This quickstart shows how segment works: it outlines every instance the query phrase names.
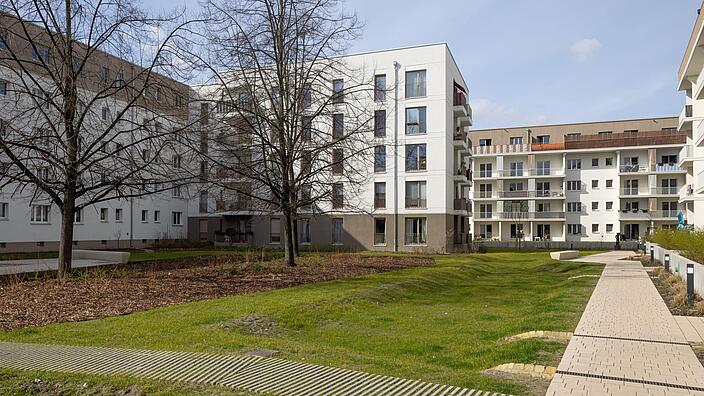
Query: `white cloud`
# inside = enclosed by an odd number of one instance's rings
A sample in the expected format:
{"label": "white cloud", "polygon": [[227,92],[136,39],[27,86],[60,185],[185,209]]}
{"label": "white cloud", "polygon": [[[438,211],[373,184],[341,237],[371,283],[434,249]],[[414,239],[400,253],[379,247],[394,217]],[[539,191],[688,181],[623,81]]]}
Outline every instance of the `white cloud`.
{"label": "white cloud", "polygon": [[506,127],[527,125],[544,124],[547,120],[548,116],[541,114],[532,115],[519,112],[500,103],[497,103],[487,99],[476,98],[471,100],[471,104],[473,109],[473,118],[476,129]]}
{"label": "white cloud", "polygon": [[575,42],[570,48],[569,50],[572,55],[577,62],[584,62],[590,58],[601,46],[601,44],[598,39],[592,38],[585,38]]}

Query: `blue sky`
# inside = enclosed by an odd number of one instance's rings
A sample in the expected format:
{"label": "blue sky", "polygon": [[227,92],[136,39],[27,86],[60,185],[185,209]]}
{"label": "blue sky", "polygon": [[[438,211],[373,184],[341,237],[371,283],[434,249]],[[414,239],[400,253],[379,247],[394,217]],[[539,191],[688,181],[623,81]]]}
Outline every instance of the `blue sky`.
{"label": "blue sky", "polygon": [[[469,87],[475,122],[474,129],[549,123],[573,122],[678,115],[684,101],[683,94],[676,92],[676,74],[695,20],[699,0],[425,0],[347,0],[347,10],[356,12],[365,25],[364,37],[353,45],[352,52],[357,52],[447,41]],[[189,9],[197,8],[198,0],[145,0],[144,4],[157,9],[186,3]]]}

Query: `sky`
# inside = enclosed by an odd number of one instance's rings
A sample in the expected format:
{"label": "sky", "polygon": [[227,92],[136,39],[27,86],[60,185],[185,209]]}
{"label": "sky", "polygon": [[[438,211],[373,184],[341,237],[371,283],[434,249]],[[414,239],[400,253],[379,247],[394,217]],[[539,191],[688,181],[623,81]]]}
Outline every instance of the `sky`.
{"label": "sky", "polygon": [[[474,129],[679,115],[684,103],[684,94],[676,91],[677,73],[702,0],[364,0],[347,0],[346,10],[356,13],[365,26],[362,38],[352,44],[351,53],[442,42],[448,44],[469,88],[470,102],[474,111]],[[198,8],[198,0],[143,0],[144,6],[157,10],[185,4],[190,11]]]}

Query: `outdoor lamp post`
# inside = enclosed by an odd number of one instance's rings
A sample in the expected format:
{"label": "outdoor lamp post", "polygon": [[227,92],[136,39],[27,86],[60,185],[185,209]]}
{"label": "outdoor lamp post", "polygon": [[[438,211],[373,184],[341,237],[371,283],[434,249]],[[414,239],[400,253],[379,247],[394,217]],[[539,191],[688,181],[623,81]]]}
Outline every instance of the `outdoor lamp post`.
{"label": "outdoor lamp post", "polygon": [[650,250],[650,260],[651,266],[654,262],[654,247],[651,243]]}
{"label": "outdoor lamp post", "polygon": [[686,272],[687,280],[687,289],[688,301],[692,303],[694,296],[694,264],[692,263],[688,263],[687,266],[687,274]]}
{"label": "outdoor lamp post", "polygon": [[670,255],[669,253],[665,253],[664,258],[664,266],[665,270],[669,272],[670,266]]}

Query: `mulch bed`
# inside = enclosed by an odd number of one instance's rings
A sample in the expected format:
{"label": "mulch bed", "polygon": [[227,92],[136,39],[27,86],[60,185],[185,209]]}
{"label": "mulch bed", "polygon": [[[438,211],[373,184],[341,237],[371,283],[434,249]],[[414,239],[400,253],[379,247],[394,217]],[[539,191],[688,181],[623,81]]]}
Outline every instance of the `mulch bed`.
{"label": "mulch bed", "polygon": [[80,321],[109,316],[120,315],[152,308],[193,301],[289,287],[304,284],[429,265],[433,264],[433,259],[407,256],[363,256],[356,253],[301,257],[296,267],[288,267],[282,259],[261,262],[242,256],[222,256],[200,257],[135,264],[117,267],[91,269],[66,280],[49,279],[24,281],[7,277],[0,284],[0,329],[4,330],[63,322]]}
{"label": "mulch bed", "polygon": [[673,316],[704,316],[703,314],[695,309],[695,304],[702,299],[695,294],[695,299],[692,303],[688,303],[683,305],[675,303],[675,293],[672,287],[664,282],[657,276],[650,272],[649,276],[651,280],[663,299],[663,300]]}

